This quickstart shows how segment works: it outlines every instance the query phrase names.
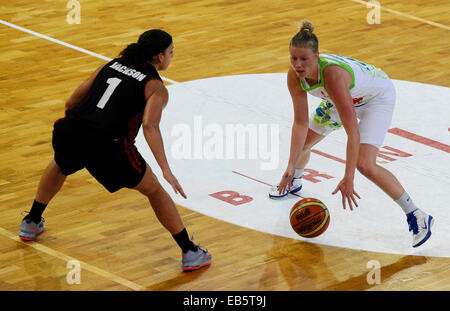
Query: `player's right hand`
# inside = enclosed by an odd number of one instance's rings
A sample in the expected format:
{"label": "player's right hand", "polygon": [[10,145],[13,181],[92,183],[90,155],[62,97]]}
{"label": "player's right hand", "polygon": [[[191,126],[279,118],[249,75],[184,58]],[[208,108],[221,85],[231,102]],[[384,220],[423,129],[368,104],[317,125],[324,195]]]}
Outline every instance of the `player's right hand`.
{"label": "player's right hand", "polygon": [[291,182],[293,178],[295,173],[295,169],[293,168],[288,167],[283,175],[278,187],[279,194],[284,194],[286,191],[286,187],[289,191],[290,190]]}

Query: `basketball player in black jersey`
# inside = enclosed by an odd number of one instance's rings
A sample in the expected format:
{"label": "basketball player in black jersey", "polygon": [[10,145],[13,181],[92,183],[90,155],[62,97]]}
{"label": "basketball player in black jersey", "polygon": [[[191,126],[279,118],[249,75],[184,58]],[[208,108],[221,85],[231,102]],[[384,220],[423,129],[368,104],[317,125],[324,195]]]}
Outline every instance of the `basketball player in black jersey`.
{"label": "basketball player in black jersey", "polygon": [[52,144],[54,149],[54,160],[49,164],[41,178],[32,208],[22,221],[19,235],[21,239],[27,241],[33,240],[44,230],[43,210],[61,188],[67,176],[85,168],[111,193],[125,187],[137,190],[147,196],[156,215],[161,223],[172,235],[182,250],[182,267],[185,271],[198,269],[211,263],[211,254],[193,243],[190,239],[175,205],[135,146],[135,138],[141,125],[146,140],[164,176],[176,193],[186,198],[184,191],[170,169],[165,153],[159,126],[162,112],[168,101],[168,92],[157,72],[167,70],[173,56],[173,46],[172,37],[162,30],[154,29],[145,32],[140,36],[138,42],[130,44],[120,53],[119,57],[101,66],[84,82],[75,91],[66,103],[66,116],[56,121],[54,125]]}

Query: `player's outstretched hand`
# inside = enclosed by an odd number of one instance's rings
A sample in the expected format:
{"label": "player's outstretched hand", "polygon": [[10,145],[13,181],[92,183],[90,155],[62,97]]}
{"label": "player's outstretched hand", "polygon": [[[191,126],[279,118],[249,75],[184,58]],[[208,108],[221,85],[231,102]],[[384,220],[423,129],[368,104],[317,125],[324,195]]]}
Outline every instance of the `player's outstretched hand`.
{"label": "player's outstretched hand", "polygon": [[353,184],[353,179],[344,177],[340,182],[336,188],[332,193],[333,195],[340,191],[342,195],[342,204],[344,209],[346,209],[346,203],[347,201],[351,211],[352,209],[353,211],[353,202],[357,208],[358,206],[355,196],[360,200],[360,196],[355,192]]}
{"label": "player's outstretched hand", "polygon": [[186,199],[187,197],[184,192],[181,186],[178,181],[175,177],[170,170],[167,170],[163,172],[163,175],[165,179],[173,188],[176,194],[180,194]]}

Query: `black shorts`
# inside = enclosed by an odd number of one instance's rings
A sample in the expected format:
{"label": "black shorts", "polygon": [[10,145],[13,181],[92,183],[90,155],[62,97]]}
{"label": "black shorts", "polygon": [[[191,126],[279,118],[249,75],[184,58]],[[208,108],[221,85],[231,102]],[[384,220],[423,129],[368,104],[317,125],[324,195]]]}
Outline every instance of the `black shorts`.
{"label": "black shorts", "polygon": [[111,193],[117,191],[123,187],[132,188],[136,187],[142,179],[146,170],[146,163],[134,144],[126,140],[126,138],[114,139],[110,139],[100,136],[95,135],[92,130],[87,129],[71,119],[64,118],[55,122],[54,126],[52,143],[55,154],[54,159],[64,175],[68,176],[81,169],[86,168],[94,178],[104,186]]}

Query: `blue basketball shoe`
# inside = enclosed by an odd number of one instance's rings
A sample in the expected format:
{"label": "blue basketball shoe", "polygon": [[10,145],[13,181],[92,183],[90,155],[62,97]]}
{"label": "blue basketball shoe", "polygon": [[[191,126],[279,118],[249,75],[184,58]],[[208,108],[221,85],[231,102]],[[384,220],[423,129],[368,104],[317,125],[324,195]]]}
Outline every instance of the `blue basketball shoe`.
{"label": "blue basketball shoe", "polygon": [[279,185],[275,186],[277,187],[272,187],[269,191],[269,197],[273,199],[281,198],[286,196],[290,193],[293,194],[299,192],[302,188],[302,177],[294,177],[292,181],[291,180],[290,190],[286,189],[284,193],[280,194],[278,190]]}
{"label": "blue basketball shoe", "polygon": [[430,237],[432,233],[431,228],[434,224],[434,219],[432,216],[425,213],[419,209],[416,210],[408,214],[407,215],[407,220],[409,227],[409,231],[413,233],[413,239],[412,246],[417,247],[421,245],[427,241]]}

